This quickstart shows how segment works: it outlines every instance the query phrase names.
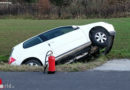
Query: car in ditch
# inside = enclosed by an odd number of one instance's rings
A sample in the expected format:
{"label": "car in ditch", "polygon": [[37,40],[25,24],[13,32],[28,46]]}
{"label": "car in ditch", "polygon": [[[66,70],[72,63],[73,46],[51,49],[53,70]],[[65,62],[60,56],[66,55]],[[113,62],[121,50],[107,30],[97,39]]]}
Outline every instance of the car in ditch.
{"label": "car in ditch", "polygon": [[80,57],[88,55],[92,55],[98,52],[99,54],[100,52],[101,54],[100,50],[104,50],[102,53],[105,54],[109,53],[110,49],[111,50],[116,32],[115,31],[113,25],[110,24],[105,22],[95,22],[97,23],[93,23],[85,25],[78,25],[64,26],[58,27],[42,33],[33,37],[32,37],[25,41],[19,44],[14,47],[13,48],[12,52],[9,58],[9,64],[14,65],[20,65],[24,64],[32,66],[41,66],[45,64],[45,62],[48,51],[52,51],[56,59],[56,62],[61,62],[63,61],[68,62],[71,60],[79,59]]}

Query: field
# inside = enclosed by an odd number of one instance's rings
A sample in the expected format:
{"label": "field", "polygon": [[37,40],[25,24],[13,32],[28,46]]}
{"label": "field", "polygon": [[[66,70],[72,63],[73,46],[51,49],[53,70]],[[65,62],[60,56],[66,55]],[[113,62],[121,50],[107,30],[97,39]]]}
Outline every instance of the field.
{"label": "field", "polygon": [[106,56],[109,58],[130,58],[130,18],[112,18],[110,19],[76,19],[70,20],[72,19],[66,20],[32,20],[26,19],[28,20],[20,19],[1,19],[0,22],[0,60],[3,61],[7,61],[9,55],[10,55],[12,48],[12,47],[21,42],[25,40],[30,37],[45,31],[52,28],[60,26],[69,25],[82,25],[94,22],[104,21],[109,23],[113,24],[117,33],[116,32],[116,36],[113,48],[111,52]]}

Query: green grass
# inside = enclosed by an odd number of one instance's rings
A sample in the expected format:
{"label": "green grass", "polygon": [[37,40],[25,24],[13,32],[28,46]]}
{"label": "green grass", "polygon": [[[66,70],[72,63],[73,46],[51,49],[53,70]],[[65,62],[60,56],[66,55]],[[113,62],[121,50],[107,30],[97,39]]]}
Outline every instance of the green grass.
{"label": "green grass", "polygon": [[105,56],[100,56],[99,58],[91,60],[90,62],[85,62],[83,63],[79,62],[71,64],[67,64],[59,65],[56,67],[57,71],[64,72],[73,72],[84,71],[92,69],[97,67],[103,64],[107,61],[108,61],[107,57]]}
{"label": "green grass", "polygon": [[85,19],[61,20],[33,20],[15,19],[0,19],[0,60],[7,61],[7,59],[11,52],[12,48],[12,47],[21,42],[27,39],[28,38],[45,31],[52,28],[60,26],[69,25],[74,25],[72,24],[78,25],[82,25],[94,22],[104,21],[109,23],[113,24],[117,33],[116,36],[114,44],[112,51],[108,54],[108,58],[130,58],[130,18],[113,18],[111,19]]}
{"label": "green grass", "polygon": [[[99,66],[107,61],[107,58],[104,56],[99,57],[98,59],[90,61],[91,62],[79,63],[81,62],[71,64],[57,65],[56,67],[56,71],[59,72],[73,72],[84,71],[92,69],[98,66]],[[0,71],[9,72],[9,71],[12,72],[43,72],[44,70],[44,68],[42,67],[32,67],[23,65],[21,66],[12,66],[4,63],[0,63]]]}

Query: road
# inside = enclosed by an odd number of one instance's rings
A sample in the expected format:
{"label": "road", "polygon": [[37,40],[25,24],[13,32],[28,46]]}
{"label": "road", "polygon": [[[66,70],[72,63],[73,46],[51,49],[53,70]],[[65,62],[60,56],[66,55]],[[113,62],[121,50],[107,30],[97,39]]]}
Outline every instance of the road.
{"label": "road", "polygon": [[130,59],[115,59],[111,60],[100,66],[93,69],[93,70],[104,71],[130,71]]}
{"label": "road", "polygon": [[[52,75],[44,74],[41,72],[0,72],[0,78],[2,78],[3,84],[5,87],[6,88],[2,90],[130,90],[130,72],[128,71],[96,71],[90,70],[92,71],[78,72],[68,72],[70,73],[64,72],[58,72]],[[8,89],[9,88],[11,89]]]}

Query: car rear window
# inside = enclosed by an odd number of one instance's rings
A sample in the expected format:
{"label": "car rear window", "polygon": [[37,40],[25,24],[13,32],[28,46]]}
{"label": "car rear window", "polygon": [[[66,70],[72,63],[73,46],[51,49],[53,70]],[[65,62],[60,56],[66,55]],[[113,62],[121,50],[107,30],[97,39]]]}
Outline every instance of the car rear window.
{"label": "car rear window", "polygon": [[43,42],[42,41],[39,37],[35,37],[33,38],[32,38],[23,43],[23,48],[28,48],[36,45]]}

